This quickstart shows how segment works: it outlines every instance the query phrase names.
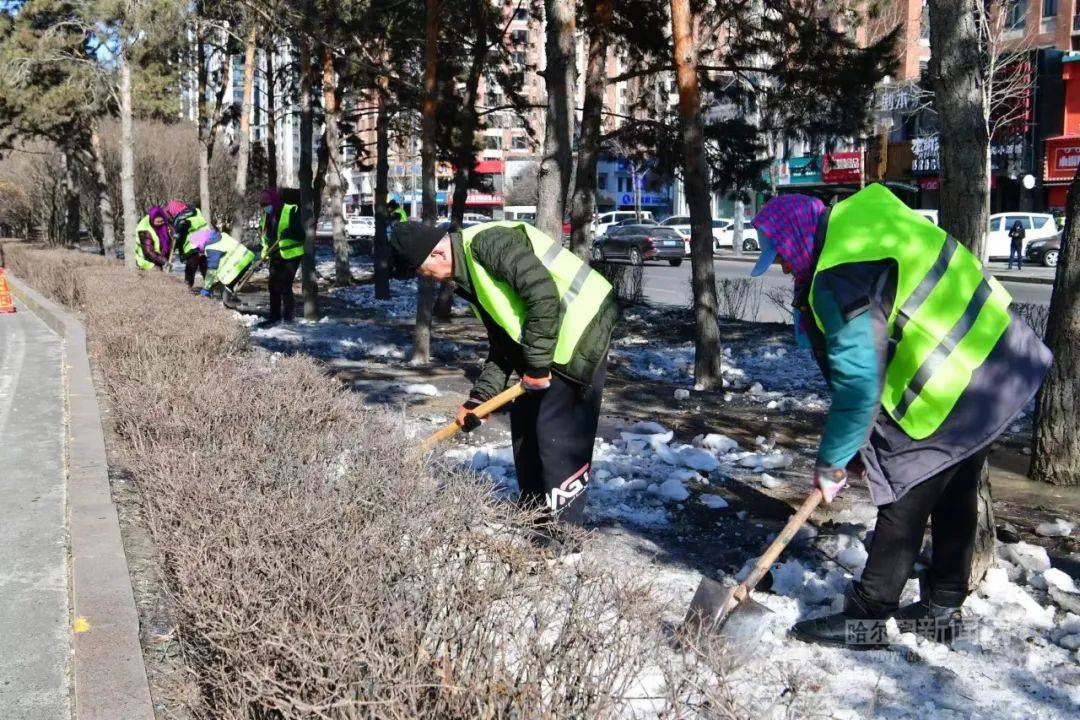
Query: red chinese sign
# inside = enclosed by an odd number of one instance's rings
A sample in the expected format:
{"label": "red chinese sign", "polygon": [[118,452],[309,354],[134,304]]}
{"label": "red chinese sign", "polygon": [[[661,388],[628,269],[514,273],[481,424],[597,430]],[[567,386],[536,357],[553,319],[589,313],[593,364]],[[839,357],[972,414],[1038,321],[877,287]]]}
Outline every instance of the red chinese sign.
{"label": "red chinese sign", "polygon": [[822,180],[826,183],[849,184],[859,183],[862,173],[862,153],[858,151],[830,153],[824,156],[822,167]]}
{"label": "red chinese sign", "polygon": [[1064,136],[1047,139],[1045,143],[1046,151],[1044,181],[1049,182],[1070,182],[1080,167],[1080,136]]}

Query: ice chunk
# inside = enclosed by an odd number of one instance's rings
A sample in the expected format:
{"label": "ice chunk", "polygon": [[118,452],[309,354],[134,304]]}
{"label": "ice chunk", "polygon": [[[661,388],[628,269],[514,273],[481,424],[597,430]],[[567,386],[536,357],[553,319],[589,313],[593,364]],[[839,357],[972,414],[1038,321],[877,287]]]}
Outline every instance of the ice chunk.
{"label": "ice chunk", "polygon": [[672,449],[668,446],[666,442],[661,442],[659,439],[666,436],[654,436],[655,439],[651,442],[651,447],[661,461],[670,465],[680,465],[680,459]]}
{"label": "ice chunk", "polygon": [[1080,648],[1080,634],[1074,634],[1070,635],[1065,635],[1058,640],[1058,644],[1062,647],[1074,651]]}
{"label": "ice chunk", "polygon": [[775,452],[761,458],[761,466],[767,469],[773,470],[778,469],[784,469],[791,466],[794,460],[791,457],[779,452]]}
{"label": "ice chunk", "polygon": [[1048,522],[1040,523],[1036,528],[1036,534],[1045,537],[1068,537],[1074,528],[1074,524],[1059,518],[1052,522]]}
{"label": "ice chunk", "polygon": [[1071,594],[1078,594],[1080,591],[1071,576],[1056,568],[1052,568],[1042,572],[1042,578],[1048,587],[1054,587],[1063,592]]}
{"label": "ice chunk", "polygon": [[718,495],[706,494],[700,495],[700,502],[706,506],[713,509],[722,509],[728,507],[728,502]]}
{"label": "ice chunk", "polygon": [[692,469],[705,472],[711,472],[715,470],[719,467],[719,462],[715,456],[710,452],[703,449],[686,446],[677,451],[678,458],[681,463]]}
{"label": "ice chunk", "polygon": [[1051,568],[1050,562],[1046,549],[1039,546],[1023,542],[1005,545],[1001,551],[1005,559],[1022,567],[1029,572],[1042,572]]}
{"label": "ice chunk", "polygon": [[642,421],[635,424],[631,429],[631,433],[642,435],[662,435],[669,432],[667,428],[655,422],[647,421]]}
{"label": "ice chunk", "polygon": [[490,458],[487,452],[483,450],[480,450],[474,453],[470,461],[470,467],[473,471],[478,472],[486,468],[490,463]]}
{"label": "ice chunk", "polygon": [[855,540],[853,543],[839,553],[837,557],[838,562],[846,568],[854,572],[860,570],[865,564],[868,557],[868,553],[862,545],[862,543]]}
{"label": "ice chunk", "polygon": [[676,478],[671,478],[658,485],[654,484],[649,487],[649,492],[653,494],[671,501],[680,502],[687,499],[690,494],[681,481]]}
{"label": "ice chunk", "polygon": [[406,394],[417,395],[421,395],[433,397],[439,396],[439,391],[433,384],[407,384],[402,389]]}
{"label": "ice chunk", "polygon": [[751,386],[747,392],[751,395],[754,396],[760,395],[764,393],[764,388],[760,382],[754,382]]}
{"label": "ice chunk", "polygon": [[738,466],[749,468],[756,468],[762,466],[762,458],[760,455],[751,453],[741,458],[738,462]]}
{"label": "ice chunk", "polygon": [[760,481],[765,488],[770,489],[775,489],[783,485],[784,482],[768,474],[763,473],[760,477]]}
{"label": "ice chunk", "polygon": [[726,453],[738,449],[739,445],[736,441],[722,434],[711,433],[706,435],[701,435],[695,438],[693,442],[695,446],[707,449],[717,453]]}
{"label": "ice chunk", "polygon": [[988,600],[990,614],[998,621],[1020,623],[1039,628],[1048,629],[1053,626],[1054,607],[1044,608],[1022,588],[1009,581],[1005,569],[997,567],[993,567],[988,570],[982,583],[979,587],[979,592]]}
{"label": "ice chunk", "polygon": [[674,400],[687,400],[690,396],[690,391],[686,389],[681,388],[674,390]]}
{"label": "ice chunk", "polygon": [[514,463],[514,458],[512,445],[499,448],[496,448],[489,451],[489,461],[491,465],[497,465],[512,466]]}
{"label": "ice chunk", "polygon": [[832,590],[829,584],[808,570],[797,560],[790,560],[773,567],[771,572],[773,579],[772,591],[777,594],[800,599],[809,604],[814,605],[822,603],[832,595]]}

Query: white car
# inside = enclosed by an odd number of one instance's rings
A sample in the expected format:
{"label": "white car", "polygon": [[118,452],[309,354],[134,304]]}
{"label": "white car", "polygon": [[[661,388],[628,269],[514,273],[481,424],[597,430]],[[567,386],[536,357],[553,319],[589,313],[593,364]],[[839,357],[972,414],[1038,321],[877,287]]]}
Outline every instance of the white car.
{"label": "white car", "polygon": [[[744,221],[742,236],[742,251],[756,251],[760,249],[757,232],[750,221]],[[732,248],[734,239],[734,221],[729,220],[725,228],[719,233],[714,228],[714,236],[717,248],[723,247]]]}
{"label": "white car", "polygon": [[[684,239],[686,256],[690,256],[690,242],[691,230],[690,217],[685,215],[668,217],[661,225],[675,229]],[[722,246],[726,237],[727,246],[731,246],[730,232],[725,236],[725,232],[729,230],[733,223],[731,218],[717,218],[712,221],[713,246],[714,252],[718,251]]]}
{"label": "white car", "polygon": [[915,209],[916,213],[924,217],[935,225],[939,225],[939,211],[935,209]]}
{"label": "white car", "polygon": [[987,235],[987,244],[988,258],[1009,258],[1012,243],[1008,232],[1018,220],[1025,231],[1025,252],[1027,244],[1034,241],[1051,239],[1059,233],[1052,215],[1044,214],[1017,212],[992,214],[990,218],[989,231]]}
{"label": "white car", "polygon": [[492,219],[488,216],[477,213],[464,213],[463,218],[463,224],[479,224],[492,222]]}
{"label": "white car", "polygon": [[[637,215],[635,211],[614,211],[599,214],[596,220],[594,236],[599,237],[607,233],[611,227],[623,221],[630,220],[636,220]],[[651,211],[641,211],[641,220],[655,220]]]}
{"label": "white car", "polygon": [[345,229],[346,235],[350,238],[356,239],[366,237],[374,237],[375,231],[375,221],[373,217],[369,216],[352,216],[347,219]]}

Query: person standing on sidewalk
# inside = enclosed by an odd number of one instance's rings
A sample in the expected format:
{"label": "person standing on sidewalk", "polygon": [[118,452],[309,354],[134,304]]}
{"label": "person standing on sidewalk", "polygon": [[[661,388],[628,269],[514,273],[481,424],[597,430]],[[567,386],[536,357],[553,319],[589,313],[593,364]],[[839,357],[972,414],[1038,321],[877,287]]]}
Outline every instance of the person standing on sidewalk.
{"label": "person standing on sidewalk", "polygon": [[[754,220],[763,251],[753,274],[763,274],[776,257],[795,281],[796,334],[811,347],[831,387],[832,402],[820,442],[813,480],[829,504],[844,487],[850,475],[866,479],[878,515],[869,556],[860,579],[848,590],[843,612],[797,623],[791,632],[808,642],[869,646],[885,641],[885,621],[893,615],[907,629],[948,642],[962,622],[961,607],[967,597],[977,520],[977,492],[989,446],[1036,393],[1051,362],[1050,352],[1028,326],[1010,311],[1011,296],[966,248],[920,217],[882,185],[874,183],[827,211],[819,199],[789,194],[768,201]],[[929,595],[901,609],[898,601],[919,553],[928,519],[932,522],[933,559],[929,574]]]}
{"label": "person standing on sidewalk", "polygon": [[269,278],[270,312],[266,324],[270,325],[283,321],[290,323],[295,319],[295,301],[293,285],[304,254],[304,232],[298,205],[283,202],[279,188],[268,188],[260,194],[260,204],[263,210],[260,222],[261,258],[269,261]]}
{"label": "person standing on sidewalk", "polygon": [[1010,244],[1010,256],[1008,265],[1008,269],[1012,269],[1013,263],[1015,260],[1017,270],[1022,270],[1022,262],[1024,247],[1024,241],[1026,237],[1026,232],[1020,220],[1016,220],[1011,228],[1009,232]]}
{"label": "person standing on sidewalk", "polygon": [[510,409],[513,447],[522,505],[542,509],[544,540],[560,541],[555,522],[579,525],[584,521],[585,500],[606,375],[608,347],[619,312],[608,281],[541,231],[525,223],[491,222],[459,230],[407,222],[396,225],[390,243],[400,270],[441,281],[453,280],[457,294],[470,303],[484,324],[489,336],[489,355],[467,401],[459,409],[455,420],[467,432],[482,424],[471,410],[508,387],[510,375],[516,372],[527,392]]}

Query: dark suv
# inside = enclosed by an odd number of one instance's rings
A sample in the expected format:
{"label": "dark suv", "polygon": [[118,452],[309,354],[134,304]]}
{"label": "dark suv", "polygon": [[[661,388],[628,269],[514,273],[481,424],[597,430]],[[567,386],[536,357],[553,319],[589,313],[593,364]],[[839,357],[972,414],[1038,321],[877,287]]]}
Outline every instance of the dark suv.
{"label": "dark suv", "polygon": [[609,232],[595,240],[592,250],[592,259],[596,262],[602,262],[612,259],[626,259],[633,265],[641,265],[647,260],[665,260],[674,268],[682,264],[684,255],[684,241],[677,231],[671,228],[655,225],[626,225],[611,228]]}
{"label": "dark suv", "polygon": [[1053,237],[1041,240],[1034,240],[1028,243],[1026,247],[1026,260],[1030,263],[1040,264],[1049,267],[1056,267],[1059,259],[1061,239],[1061,232]]}

